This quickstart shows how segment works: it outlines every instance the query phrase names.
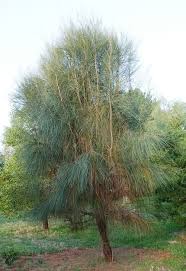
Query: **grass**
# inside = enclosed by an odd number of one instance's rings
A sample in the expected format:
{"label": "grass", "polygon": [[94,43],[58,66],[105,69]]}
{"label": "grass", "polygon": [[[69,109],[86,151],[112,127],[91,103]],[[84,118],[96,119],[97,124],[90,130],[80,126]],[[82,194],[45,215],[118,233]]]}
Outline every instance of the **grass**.
{"label": "grass", "polygon": [[[0,216],[0,256],[4,253],[5,249],[11,248],[20,255],[32,255],[36,254],[60,252],[67,248],[91,248],[100,246],[99,236],[95,227],[93,226],[83,231],[72,233],[61,220],[50,220],[50,228],[48,232],[44,231],[39,223],[18,219],[10,219]],[[147,233],[138,234],[130,230],[123,229],[121,226],[115,225],[111,225],[109,231],[112,247],[129,247],[159,249],[169,251],[172,255],[172,257],[158,262],[159,266],[165,266],[171,270],[180,271],[185,271],[186,267],[185,263],[186,247],[178,238],[178,233],[182,230],[180,226],[172,222],[164,222],[160,223],[155,223],[151,231]],[[138,264],[138,271],[145,270],[149,271],[149,266],[153,266],[153,261],[146,261]],[[153,271],[157,271],[162,270],[157,266]]]}

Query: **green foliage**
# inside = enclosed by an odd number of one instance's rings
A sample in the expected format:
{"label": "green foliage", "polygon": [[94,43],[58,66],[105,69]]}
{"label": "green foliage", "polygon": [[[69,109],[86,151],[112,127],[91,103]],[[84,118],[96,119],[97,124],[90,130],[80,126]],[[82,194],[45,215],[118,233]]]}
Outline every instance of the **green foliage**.
{"label": "green foliage", "polygon": [[23,163],[19,160],[20,150],[20,144],[26,140],[24,136],[25,136],[24,131],[20,129],[20,119],[16,117],[11,128],[7,128],[5,135],[4,141],[6,149],[4,157],[4,164],[3,168],[0,173],[0,183],[1,187],[0,194],[0,210],[2,213],[12,215],[24,213],[30,211],[33,207],[46,198],[47,195],[50,191],[49,183],[48,179],[35,178],[31,175],[26,173]]}
{"label": "green foliage", "polygon": [[[26,76],[19,85],[14,100],[14,109],[11,128],[7,130],[5,141],[7,145],[12,147],[17,161],[25,175],[24,190],[23,195],[29,194],[24,206],[35,206],[34,214],[38,218],[46,221],[49,216],[58,216],[67,219],[70,223],[72,229],[77,229],[77,225],[83,228],[86,215],[90,217],[92,222],[96,222],[103,240],[103,246],[109,246],[107,235],[107,224],[111,221],[119,221],[128,226],[142,229],[147,226],[147,215],[140,210],[138,201],[151,195],[156,188],[166,184],[166,175],[158,160],[159,154],[164,142],[158,132],[153,133],[149,126],[153,109],[156,103],[149,94],[144,93],[138,89],[131,89],[131,82],[136,70],[137,60],[132,41],[119,39],[115,34],[107,32],[97,25],[86,25],[78,28],[72,27],[65,32],[62,39],[51,47],[42,59],[38,73]],[[8,194],[8,199],[19,201],[8,193],[2,193],[2,195]],[[18,186],[18,179],[14,182]]]}
{"label": "green foliage", "polygon": [[0,153],[0,173],[3,168],[4,166],[4,155]]}
{"label": "green foliage", "polygon": [[28,198],[29,196],[25,180],[25,175],[21,167],[18,163],[16,157],[12,156],[11,157],[6,159],[4,167],[0,174],[0,183],[1,187],[0,194],[0,211],[7,214],[14,213],[14,214],[19,211],[28,210],[32,205],[27,203],[29,202]]}
{"label": "green foliage", "polygon": [[[149,94],[144,94],[138,89],[127,91],[136,70],[137,58],[132,42],[126,39],[121,40],[114,34],[107,32],[97,25],[86,25],[78,28],[73,26],[64,33],[63,38],[49,49],[47,54],[42,59],[38,75],[29,75],[19,84],[17,93],[14,100],[14,108],[13,123],[6,140],[13,146],[26,173],[34,178],[37,182],[49,180],[50,193],[46,193],[45,201],[38,210],[43,218],[49,215],[65,215],[68,211],[73,216],[76,212],[80,216],[87,211],[94,215],[101,212],[103,217],[122,221],[127,224],[145,225],[139,212],[135,212],[131,205],[140,197],[150,195],[155,188],[164,182],[163,171],[157,166],[153,156],[157,155],[162,143],[158,134],[152,134],[147,125],[151,115],[152,109],[155,103]],[[125,204],[123,198],[127,199]]]}
{"label": "green foliage", "polygon": [[114,100],[114,109],[116,113],[118,116],[119,120],[122,125],[127,125],[130,130],[134,130],[136,131],[144,129],[147,121],[151,118],[151,114],[156,104],[156,102],[149,93],[144,93],[139,89],[134,89],[124,93],[124,95],[120,96],[117,97],[119,98]]}
{"label": "green foliage", "polygon": [[[185,168],[186,164],[186,132],[185,128],[186,110],[186,105],[175,103],[171,108],[166,111],[162,111],[159,115],[157,121],[159,126],[162,127],[162,132],[167,140],[167,146],[163,152],[163,163],[168,165],[168,169],[171,173],[169,175],[172,181],[165,189],[158,189],[156,193],[156,202],[157,210],[160,216],[170,216],[176,218],[180,222],[185,224],[186,222],[185,204],[186,184],[186,172]],[[162,114],[162,118],[159,118],[161,116]]]}
{"label": "green foliage", "polygon": [[0,194],[0,211],[7,215],[13,215],[17,214],[19,216],[24,213],[27,213],[31,211],[35,205],[39,204],[43,199],[46,199],[46,195],[50,190],[48,180],[39,181],[38,179],[37,182],[34,178],[26,174],[22,166],[19,161],[15,155],[12,155],[6,159],[4,167],[0,174],[0,183],[1,187]]}
{"label": "green foliage", "polygon": [[1,254],[2,258],[4,259],[6,264],[8,265],[12,265],[15,260],[17,259],[19,254],[18,253],[18,252],[11,248],[6,248],[6,250],[4,250]]}
{"label": "green foliage", "polygon": [[[128,246],[158,248],[166,248],[182,260],[185,250],[179,244],[172,246],[167,243],[172,237],[172,233],[181,227],[174,223],[154,224],[151,232],[140,233],[133,230],[145,227],[147,219],[152,218],[148,213],[153,213],[159,218],[169,218],[173,216],[179,222],[186,223],[185,205],[186,181],[186,105],[177,103],[169,108],[162,108],[150,94],[131,87],[138,61],[132,42],[126,39],[120,39],[114,34],[106,31],[97,25],[71,26],[57,43],[50,47],[42,58],[38,73],[28,75],[20,82],[15,96],[11,127],[7,129],[4,142],[7,152],[0,156],[0,211],[4,214],[12,214],[28,211],[34,207],[34,214],[41,219],[46,219],[50,216],[63,217],[68,223],[52,227],[45,236],[36,224],[21,222],[18,229],[15,222],[7,221],[1,215],[0,223],[6,225],[0,229],[1,244],[0,251],[7,264],[12,264],[17,256],[16,251],[26,254],[60,251],[65,247],[93,247],[98,245],[99,238],[94,226],[89,226],[99,217],[103,225],[109,225],[109,235],[113,246]],[[3,250],[7,242],[13,249]],[[132,227],[124,231],[121,224]],[[67,229],[66,225],[70,226],[72,233]],[[18,232],[20,240],[15,239]],[[84,228],[84,232],[78,230]]]}

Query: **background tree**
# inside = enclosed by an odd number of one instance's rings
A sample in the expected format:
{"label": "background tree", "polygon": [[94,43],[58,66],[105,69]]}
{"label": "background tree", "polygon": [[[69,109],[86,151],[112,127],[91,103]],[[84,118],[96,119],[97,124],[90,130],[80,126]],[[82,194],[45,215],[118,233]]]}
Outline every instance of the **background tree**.
{"label": "background tree", "polygon": [[[3,167],[1,171],[0,180],[1,187],[0,198],[0,208],[1,212],[7,215],[18,215],[26,213],[33,209],[34,206],[40,203],[47,198],[48,194],[50,190],[49,183],[48,179],[44,179],[38,178],[36,179],[25,171],[24,167],[19,158],[20,152],[20,146],[24,140],[26,142],[26,135],[23,129],[21,129],[19,124],[20,120],[15,116],[13,116],[12,121],[11,127],[6,129],[4,140],[4,147],[5,149],[3,157]],[[43,220],[43,227],[48,230],[48,219]]]}
{"label": "background tree", "polygon": [[[41,216],[56,215],[69,212],[72,217],[76,212],[80,214],[89,213],[94,217],[102,240],[103,252],[107,261],[111,261],[113,257],[107,233],[107,227],[108,221],[115,220],[134,227],[142,227],[146,224],[144,218],[134,207],[135,202],[144,196],[148,196],[160,183],[164,182],[164,175],[160,165],[153,160],[154,155],[158,156],[161,141],[158,135],[152,134],[147,124],[151,114],[153,101],[150,96],[144,94],[138,90],[132,90],[126,93],[126,85],[131,81],[135,71],[137,62],[131,40],[121,40],[114,34],[107,32],[97,25],[87,25],[77,28],[73,25],[63,35],[62,39],[57,43],[49,48],[48,52],[42,59],[39,73],[27,76],[20,84],[14,102],[14,116],[19,119],[17,125],[24,136],[19,145],[19,159],[23,163],[25,171],[36,180],[49,178],[53,187],[48,199],[40,208]],[[130,71],[130,80],[127,72]]]}
{"label": "background tree", "polygon": [[161,107],[158,110],[158,115],[155,116],[155,121],[158,128],[166,139],[167,143],[166,147],[163,151],[162,162],[167,165],[170,173],[169,177],[171,180],[170,184],[163,189],[157,189],[156,194],[155,200],[156,206],[156,214],[160,217],[164,216],[170,217],[176,219],[180,222],[186,223],[186,201],[185,197],[186,191],[186,104],[182,103],[176,103],[162,111]]}
{"label": "background tree", "polygon": [[15,157],[12,157],[5,160],[4,168],[3,168],[0,173],[0,211],[5,214],[9,215],[24,211],[29,210],[34,207],[32,203],[31,205],[30,197],[30,193],[28,193],[28,186],[26,186],[26,182],[24,180],[25,175],[23,173],[22,169],[18,164]]}
{"label": "background tree", "polygon": [[4,166],[4,156],[1,152],[0,154],[0,170],[2,170]]}

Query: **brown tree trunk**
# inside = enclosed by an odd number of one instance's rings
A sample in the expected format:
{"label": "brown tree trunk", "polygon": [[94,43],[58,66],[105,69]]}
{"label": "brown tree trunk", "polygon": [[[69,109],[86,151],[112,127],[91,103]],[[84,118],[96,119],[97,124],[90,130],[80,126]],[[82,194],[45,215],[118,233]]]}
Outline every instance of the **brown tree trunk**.
{"label": "brown tree trunk", "polygon": [[48,218],[47,218],[43,220],[43,228],[44,230],[48,230],[49,228]]}
{"label": "brown tree trunk", "polygon": [[103,253],[106,261],[108,262],[112,262],[113,260],[112,250],[111,248],[107,234],[107,224],[105,218],[99,213],[97,214],[96,215],[96,222],[102,241]]}

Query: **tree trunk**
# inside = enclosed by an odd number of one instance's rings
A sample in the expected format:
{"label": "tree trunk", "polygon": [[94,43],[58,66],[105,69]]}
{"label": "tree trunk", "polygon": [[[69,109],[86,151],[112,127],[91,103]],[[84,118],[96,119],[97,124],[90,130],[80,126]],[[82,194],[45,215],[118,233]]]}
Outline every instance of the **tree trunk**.
{"label": "tree trunk", "polygon": [[44,230],[48,230],[49,228],[48,218],[47,218],[43,220],[43,228]]}
{"label": "tree trunk", "polygon": [[113,260],[112,250],[111,248],[107,234],[107,224],[105,218],[99,213],[100,214],[96,214],[96,222],[102,241],[103,253],[106,261],[108,262],[112,262]]}

